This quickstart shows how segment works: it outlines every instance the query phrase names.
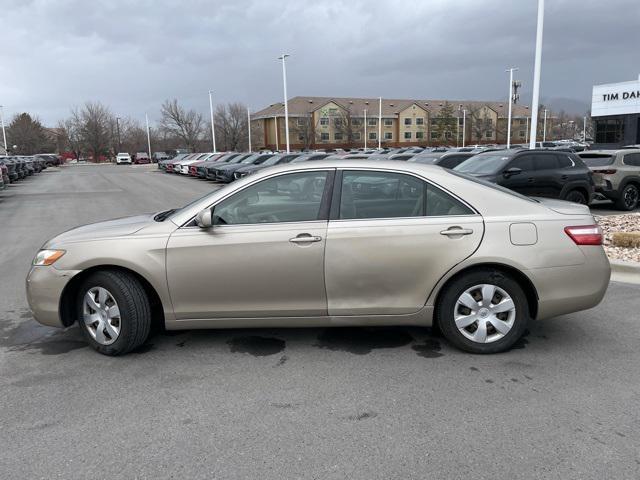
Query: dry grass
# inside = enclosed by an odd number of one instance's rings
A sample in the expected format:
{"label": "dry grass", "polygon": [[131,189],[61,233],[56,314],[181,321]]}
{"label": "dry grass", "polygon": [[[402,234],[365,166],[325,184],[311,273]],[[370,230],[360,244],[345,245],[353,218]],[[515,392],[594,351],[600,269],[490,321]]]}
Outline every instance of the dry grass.
{"label": "dry grass", "polygon": [[617,247],[632,248],[640,248],[640,232],[613,232],[611,240],[613,245]]}

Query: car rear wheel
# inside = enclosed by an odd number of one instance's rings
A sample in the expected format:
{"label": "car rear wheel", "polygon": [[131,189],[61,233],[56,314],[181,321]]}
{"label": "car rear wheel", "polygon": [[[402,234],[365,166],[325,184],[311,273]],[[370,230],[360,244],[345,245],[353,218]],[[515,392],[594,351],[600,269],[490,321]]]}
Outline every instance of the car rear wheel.
{"label": "car rear wheel", "polygon": [[634,184],[629,184],[624,187],[621,193],[620,197],[616,203],[616,208],[627,211],[633,210],[638,207],[640,200],[640,189]]}
{"label": "car rear wheel", "polygon": [[577,190],[570,190],[565,196],[565,200],[571,202],[581,204],[587,204],[587,199],[585,195],[581,191]]}
{"label": "car rear wheel", "polygon": [[151,326],[151,310],[148,297],[140,282],[133,276],[127,273],[118,271],[100,271],[92,274],[82,283],[77,300],[78,316],[80,327],[89,344],[100,353],[113,356],[125,354],[142,345],[148,337]]}
{"label": "car rear wheel", "polygon": [[518,283],[508,275],[498,270],[484,269],[471,272],[458,278],[448,285],[439,300],[436,310],[436,320],[445,338],[458,348],[467,352],[483,354],[498,353],[507,350],[523,335],[530,317],[526,295]]}

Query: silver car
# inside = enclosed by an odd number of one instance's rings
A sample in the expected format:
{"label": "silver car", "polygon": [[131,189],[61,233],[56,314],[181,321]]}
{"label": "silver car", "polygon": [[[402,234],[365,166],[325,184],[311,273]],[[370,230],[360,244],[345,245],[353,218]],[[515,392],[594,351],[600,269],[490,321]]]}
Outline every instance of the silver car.
{"label": "silver car", "polygon": [[531,199],[489,183],[431,165],[393,161],[325,160],[269,167],[199,199],[181,209],[82,226],[51,239],[37,254],[27,278],[28,299],[35,319],[46,325],[65,327],[78,323],[90,345],[106,355],[124,354],[144,343],[156,321],[170,330],[205,328],[340,326],[353,325],[438,325],[446,338],[458,348],[475,353],[492,353],[507,350],[522,336],[530,320],[547,318],[595,307],[604,296],[611,270],[602,245],[602,234],[586,206],[548,199]]}

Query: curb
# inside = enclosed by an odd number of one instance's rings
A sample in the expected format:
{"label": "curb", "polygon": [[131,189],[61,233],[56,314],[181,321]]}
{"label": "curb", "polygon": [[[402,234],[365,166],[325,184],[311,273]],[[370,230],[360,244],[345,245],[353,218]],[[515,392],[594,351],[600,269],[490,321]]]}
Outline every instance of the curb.
{"label": "curb", "polygon": [[640,263],[617,260],[610,260],[611,270],[611,280],[614,281],[626,283],[640,284]]}

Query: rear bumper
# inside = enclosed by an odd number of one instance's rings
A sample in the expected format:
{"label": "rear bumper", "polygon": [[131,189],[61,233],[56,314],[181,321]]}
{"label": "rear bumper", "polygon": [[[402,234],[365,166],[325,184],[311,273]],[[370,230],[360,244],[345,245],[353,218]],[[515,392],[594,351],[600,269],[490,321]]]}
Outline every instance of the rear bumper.
{"label": "rear bumper", "polygon": [[65,287],[68,283],[79,271],[75,270],[58,270],[51,266],[39,266],[31,268],[26,279],[26,289],[28,304],[35,319],[42,324],[55,327],[63,327],[59,312],[60,299]]}
{"label": "rear bumper", "polygon": [[601,302],[605,294],[610,280],[611,268],[603,248],[586,246],[581,248],[585,258],[585,263],[578,265],[533,269],[523,272],[534,282],[539,298],[537,319],[543,319],[593,308]]}

